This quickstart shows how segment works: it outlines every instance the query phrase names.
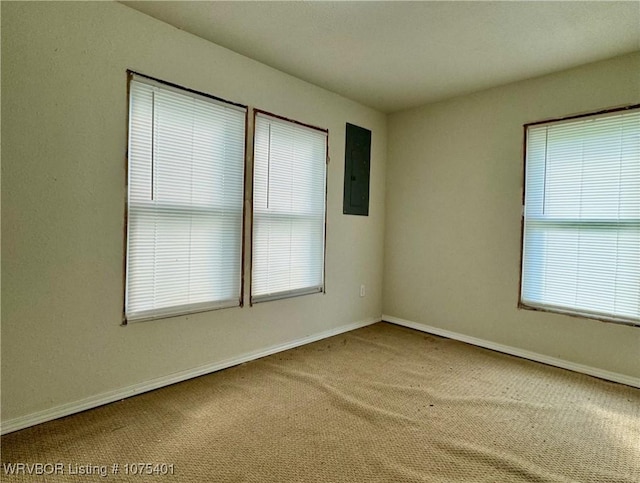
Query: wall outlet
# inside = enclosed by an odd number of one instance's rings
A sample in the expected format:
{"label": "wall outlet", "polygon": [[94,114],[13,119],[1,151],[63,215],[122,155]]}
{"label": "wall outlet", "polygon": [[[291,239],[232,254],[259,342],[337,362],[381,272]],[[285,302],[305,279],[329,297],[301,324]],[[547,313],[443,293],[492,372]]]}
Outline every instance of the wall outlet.
{"label": "wall outlet", "polygon": [[365,285],[360,285],[360,297],[364,297],[366,292],[365,291]]}

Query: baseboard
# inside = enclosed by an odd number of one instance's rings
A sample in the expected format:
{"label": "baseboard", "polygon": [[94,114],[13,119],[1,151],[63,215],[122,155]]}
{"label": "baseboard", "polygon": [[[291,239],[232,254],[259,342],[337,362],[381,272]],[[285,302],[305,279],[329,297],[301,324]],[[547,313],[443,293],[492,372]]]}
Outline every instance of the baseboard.
{"label": "baseboard", "polygon": [[227,368],[276,353],[320,340],[379,322],[380,316],[367,319],[324,331],[291,341],[244,354],[233,358],[160,377],[141,383],[107,392],[55,407],[2,422],[0,434],[5,434],[56,419],[123,399],[166,386]]}
{"label": "baseboard", "polygon": [[530,351],[489,341],[447,330],[383,314],[382,319],[383,321],[444,337],[457,340],[477,346],[538,362],[584,374],[638,388],[640,388],[640,378],[630,376],[576,363]]}

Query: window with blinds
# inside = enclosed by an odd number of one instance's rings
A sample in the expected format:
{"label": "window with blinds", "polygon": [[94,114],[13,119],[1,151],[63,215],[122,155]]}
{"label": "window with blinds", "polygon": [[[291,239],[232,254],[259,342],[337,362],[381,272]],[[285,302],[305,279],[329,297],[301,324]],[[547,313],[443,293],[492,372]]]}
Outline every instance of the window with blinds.
{"label": "window with blinds", "polygon": [[258,112],[255,119],[253,194],[253,227],[251,297],[252,303],[312,293],[322,292],[324,287],[325,220],[327,141],[327,132]]}
{"label": "window with blinds", "polygon": [[526,125],[526,173],[521,303],[526,306],[640,325],[640,105],[631,108],[554,122]]}
{"label": "window with blinds", "polygon": [[241,298],[241,269],[246,108],[154,81],[134,74],[130,77],[128,167],[127,240],[125,314],[126,321],[139,321],[239,305]]}

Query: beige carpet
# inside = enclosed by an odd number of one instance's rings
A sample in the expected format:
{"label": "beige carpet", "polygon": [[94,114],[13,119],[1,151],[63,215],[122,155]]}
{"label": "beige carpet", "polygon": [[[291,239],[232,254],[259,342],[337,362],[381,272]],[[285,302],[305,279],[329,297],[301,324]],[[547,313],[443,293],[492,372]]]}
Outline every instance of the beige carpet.
{"label": "beige carpet", "polygon": [[[640,482],[640,390],[565,371],[387,324],[381,323],[332,338],[2,437],[2,462],[62,463],[64,476],[8,477],[2,469],[3,481],[109,481],[357,482],[366,481],[393,482],[425,481],[442,482]],[[141,462],[173,465],[174,476],[125,475],[125,464]],[[107,477],[68,474],[88,465],[106,465]],[[114,462],[119,465],[117,476],[112,473]]]}

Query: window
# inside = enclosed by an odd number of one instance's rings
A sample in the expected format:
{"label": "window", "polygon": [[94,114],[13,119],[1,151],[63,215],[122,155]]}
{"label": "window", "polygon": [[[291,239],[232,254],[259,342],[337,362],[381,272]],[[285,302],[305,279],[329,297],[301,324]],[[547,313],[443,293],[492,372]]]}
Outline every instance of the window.
{"label": "window", "polygon": [[320,292],[324,289],[325,218],[327,141],[327,132],[297,123],[277,118],[262,112],[257,112],[255,121],[253,201],[252,281],[251,285],[252,303],[292,296]]}
{"label": "window", "polygon": [[530,307],[577,314],[589,317],[640,325],[640,105],[634,107],[558,121],[526,125],[526,172],[521,303]]}
{"label": "window", "polygon": [[125,315],[127,321],[138,321],[237,305],[241,304],[241,277],[245,130],[246,108],[219,101],[203,95],[161,83],[133,74],[130,78],[128,168],[127,240]]}

